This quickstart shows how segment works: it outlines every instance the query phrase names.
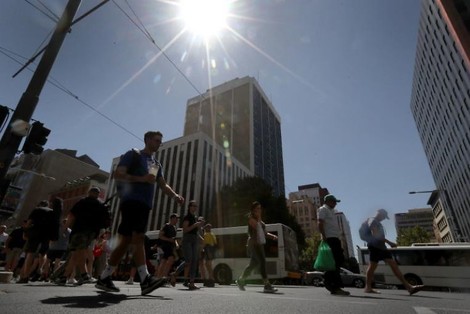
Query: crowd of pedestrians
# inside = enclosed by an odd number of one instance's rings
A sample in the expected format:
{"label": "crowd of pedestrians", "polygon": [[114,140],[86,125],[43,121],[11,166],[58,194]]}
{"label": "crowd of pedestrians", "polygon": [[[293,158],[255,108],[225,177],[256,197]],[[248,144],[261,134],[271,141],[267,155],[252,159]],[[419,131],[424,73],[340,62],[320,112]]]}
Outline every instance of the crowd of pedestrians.
{"label": "crowd of pedestrians", "polygon": [[[215,281],[212,263],[219,244],[210,224],[202,216],[198,216],[199,210],[197,200],[187,202],[187,212],[182,220],[182,244],[177,237],[179,214],[171,214],[167,223],[160,229],[158,243],[152,247],[146,233],[156,187],[178,204],[183,205],[186,201],[166,182],[162,165],[155,157],[163,139],[162,133],[151,131],[144,134],[145,146],[142,150],[132,149],[122,155],[113,176],[117,183],[119,201],[120,224],[117,230],[117,244],[113,248],[109,243],[111,232],[109,228],[110,218],[107,208],[99,198],[101,192],[98,187],[91,187],[85,197],[77,202],[64,218],[62,199],[56,198],[50,202],[42,201],[22,224],[8,234],[4,225],[0,225],[0,259],[5,261],[5,270],[13,272],[15,281],[20,284],[38,280],[49,281],[58,285],[80,285],[94,282],[96,288],[110,292],[120,292],[112,280],[120,275],[123,258],[127,261],[129,268],[127,284],[134,284],[134,279],[139,281],[143,296],[168,283],[175,287],[177,277],[182,272],[185,279],[183,285],[190,290],[201,289],[195,283],[198,270],[205,287],[214,287]],[[339,200],[332,194],[324,196],[324,205],[317,210],[318,226],[322,238],[330,247],[334,257],[335,269],[324,272],[324,287],[333,295],[348,296],[349,292],[344,290],[339,271],[344,262],[344,257],[335,207]],[[277,236],[268,232],[262,219],[262,205],[258,202],[253,202],[247,220],[248,241],[247,250],[250,262],[236,281],[240,290],[244,291],[247,277],[255,270],[261,275],[264,285],[263,292],[272,293],[278,291],[271,284],[267,276],[265,251],[264,247],[267,237],[277,242]],[[385,244],[396,245],[385,238],[381,220],[388,218],[387,212],[381,208],[374,218],[370,218],[371,240],[367,243],[372,256],[368,271],[365,293],[378,293],[372,286],[372,278],[378,261],[383,260],[388,263],[410,294],[418,293],[424,286],[412,286],[408,284],[387,251]],[[159,265],[155,266],[149,260],[155,253],[158,257]]]}

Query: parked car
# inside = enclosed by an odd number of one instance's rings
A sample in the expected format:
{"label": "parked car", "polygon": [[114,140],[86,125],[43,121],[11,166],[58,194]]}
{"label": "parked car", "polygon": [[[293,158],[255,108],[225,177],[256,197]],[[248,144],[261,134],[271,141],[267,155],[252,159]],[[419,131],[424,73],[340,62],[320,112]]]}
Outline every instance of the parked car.
{"label": "parked car", "polygon": [[304,280],[306,285],[312,285],[318,287],[323,285],[323,274],[325,273],[318,271],[307,271],[304,276],[305,276]]}
{"label": "parked car", "polygon": [[[350,286],[358,288],[365,288],[366,277],[365,275],[359,274],[354,273],[344,268],[340,268],[340,273],[344,286]],[[308,285],[318,286],[322,286],[324,278],[323,279],[324,272],[316,271],[310,271],[305,273],[305,283]]]}

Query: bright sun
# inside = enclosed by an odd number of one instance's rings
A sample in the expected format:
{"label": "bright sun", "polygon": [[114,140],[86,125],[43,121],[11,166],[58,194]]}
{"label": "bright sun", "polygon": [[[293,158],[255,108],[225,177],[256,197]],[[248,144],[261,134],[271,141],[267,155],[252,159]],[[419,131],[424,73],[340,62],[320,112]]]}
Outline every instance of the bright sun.
{"label": "bright sun", "polygon": [[226,21],[229,11],[229,0],[181,0],[181,17],[185,24],[186,29],[191,32],[206,39],[217,35],[220,31],[226,27]]}

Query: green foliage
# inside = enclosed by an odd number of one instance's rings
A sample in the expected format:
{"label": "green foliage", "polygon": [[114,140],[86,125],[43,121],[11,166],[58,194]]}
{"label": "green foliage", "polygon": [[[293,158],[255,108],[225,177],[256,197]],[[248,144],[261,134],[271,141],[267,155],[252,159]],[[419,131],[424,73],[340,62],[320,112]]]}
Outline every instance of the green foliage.
{"label": "green foliage", "polygon": [[427,243],[431,242],[432,236],[432,235],[421,227],[420,226],[416,226],[412,228],[403,228],[399,230],[397,238],[397,244],[400,246],[408,246],[414,243]]}
{"label": "green foliage", "polygon": [[262,179],[258,177],[246,177],[238,179],[232,186],[224,186],[220,192],[220,201],[222,210],[222,214],[219,220],[213,219],[213,221],[221,221],[223,227],[246,225],[251,204],[255,201],[261,202],[263,209],[263,221],[266,223],[281,223],[287,225],[296,232],[298,245],[302,247],[305,243],[305,235],[303,231],[296,221],[294,216],[289,213],[286,202],[285,197],[274,197],[272,187]]}
{"label": "green foliage", "polygon": [[318,247],[321,240],[321,236],[320,233],[316,233],[311,237],[309,237],[305,239],[305,245],[303,249],[301,251],[299,258],[300,269],[307,270],[313,270],[313,264],[318,253]]}

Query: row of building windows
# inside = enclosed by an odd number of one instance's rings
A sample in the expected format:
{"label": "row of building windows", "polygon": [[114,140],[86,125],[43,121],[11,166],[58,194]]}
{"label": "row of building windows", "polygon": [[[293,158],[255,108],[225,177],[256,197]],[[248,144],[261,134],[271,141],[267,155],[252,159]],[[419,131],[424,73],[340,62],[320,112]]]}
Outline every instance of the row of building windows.
{"label": "row of building windows", "polygon": [[[470,77],[468,73],[468,66],[461,56],[461,52],[449,31],[449,27],[442,18],[439,9],[434,2],[423,2],[423,6],[418,43],[418,48],[415,67],[415,79],[413,83],[412,110],[437,187],[444,188],[453,194],[452,198],[458,219],[467,221],[465,208],[469,208],[466,187],[470,186],[470,174],[467,168],[470,163],[470,140],[469,136],[470,122],[470,112],[469,108],[470,100]],[[440,229],[445,227],[441,221]]]}

